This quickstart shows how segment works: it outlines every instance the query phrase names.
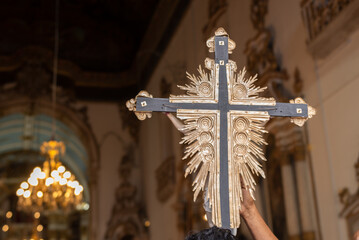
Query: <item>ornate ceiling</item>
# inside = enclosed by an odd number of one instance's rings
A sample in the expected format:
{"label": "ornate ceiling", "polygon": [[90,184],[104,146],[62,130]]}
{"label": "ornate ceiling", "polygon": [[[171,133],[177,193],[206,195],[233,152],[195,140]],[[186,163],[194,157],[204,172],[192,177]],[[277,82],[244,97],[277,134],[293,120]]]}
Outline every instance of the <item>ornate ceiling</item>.
{"label": "ornate ceiling", "polygon": [[[147,82],[181,17],[188,5],[189,1],[170,0],[124,0],[120,1],[112,0],[60,0],[59,49],[59,85],[71,90],[77,99],[81,100],[102,101],[121,101],[138,91],[139,86],[143,87]],[[42,78],[46,75],[51,77],[52,71],[52,56],[54,44],[54,28],[55,0],[23,0],[17,1],[5,0],[0,2],[0,85],[17,81],[18,75],[27,75],[30,66],[36,66],[35,76],[40,70]],[[36,81],[36,77],[31,77],[32,81]]]}

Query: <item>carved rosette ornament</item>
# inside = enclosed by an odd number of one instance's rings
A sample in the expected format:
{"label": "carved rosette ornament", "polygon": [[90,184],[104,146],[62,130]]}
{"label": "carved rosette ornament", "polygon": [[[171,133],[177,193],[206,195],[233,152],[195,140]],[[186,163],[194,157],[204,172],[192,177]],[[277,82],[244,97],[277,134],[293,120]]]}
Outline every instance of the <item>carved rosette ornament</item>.
{"label": "carved rosette ornament", "polygon": [[[152,98],[154,97],[146,91],[144,91],[144,90],[139,92],[135,99],[131,99],[126,102],[126,107],[130,110],[128,111],[133,111],[139,120],[145,120],[146,118],[150,118],[152,117],[152,113],[150,112],[136,112],[136,106],[137,98],[138,96]],[[140,103],[143,105],[147,104],[144,102],[145,103]]]}
{"label": "carved rosette ornament", "polygon": [[219,227],[230,228],[238,228],[240,224],[240,211],[243,199],[243,188],[247,189],[253,198],[256,183],[253,174],[265,177],[261,162],[266,160],[262,147],[266,143],[262,135],[267,132],[264,128],[264,124],[272,117],[291,117],[296,124],[302,124],[315,114],[315,110],[309,106],[301,99],[297,99],[292,103],[278,103],[272,98],[263,98],[258,95],[266,89],[253,85],[257,80],[257,76],[245,78],[246,72],[245,68],[237,73],[236,63],[227,58],[235,47],[235,43],[228,36],[222,27],[206,42],[210,52],[215,52],[215,59],[206,58],[204,64],[209,73],[199,66],[198,70],[199,76],[187,74],[190,83],[183,86],[177,86],[187,94],[177,96],[171,95],[169,99],[162,98],[142,97],[138,96],[128,102],[128,106],[131,111],[141,111],[145,114],[151,111],[166,112],[176,112],[178,117],[184,121],[184,127],[180,130],[185,134],[180,144],[187,144],[183,159],[190,158],[185,175],[196,173],[193,183],[194,200],[203,190],[206,209],[210,217],[208,221]]}

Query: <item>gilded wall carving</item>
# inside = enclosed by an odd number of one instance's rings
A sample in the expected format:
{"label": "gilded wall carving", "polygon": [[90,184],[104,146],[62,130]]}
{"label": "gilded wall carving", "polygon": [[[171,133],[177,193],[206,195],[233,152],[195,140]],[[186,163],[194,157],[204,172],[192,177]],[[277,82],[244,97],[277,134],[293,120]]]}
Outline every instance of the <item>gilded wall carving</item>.
{"label": "gilded wall carving", "polygon": [[131,178],[132,169],[134,165],[134,151],[133,147],[129,147],[126,153],[121,160],[119,165],[118,174],[120,178],[120,185],[117,187],[115,195],[116,199],[115,205],[113,207],[112,214],[107,228],[105,240],[112,240],[125,239],[127,236],[129,239],[144,240],[148,239],[147,231],[144,225],[144,221],[145,217],[142,210],[141,206],[137,203],[136,199],[137,189],[131,182],[130,178]]}
{"label": "gilded wall carving", "polygon": [[305,23],[309,39],[307,40],[311,41],[314,39],[350,4],[354,0],[330,0],[326,1],[314,0],[302,0],[301,4],[303,20]]}
{"label": "gilded wall carving", "polygon": [[315,0],[302,0],[300,5],[302,14],[303,24],[306,29],[307,35],[307,45],[309,51],[315,59],[321,59],[326,57],[348,39],[354,31],[358,29],[359,13],[359,2],[352,0],[329,0],[325,1]]}
{"label": "gilded wall carving", "polygon": [[[340,191],[338,195],[341,203],[342,203],[343,207],[340,213],[341,217],[346,219],[348,234],[349,238],[351,238],[358,229],[357,227],[359,223],[359,212],[358,208],[359,202],[359,187],[354,193],[350,193],[349,189],[346,187]],[[358,185],[359,185],[359,157],[354,165],[356,180]]]}

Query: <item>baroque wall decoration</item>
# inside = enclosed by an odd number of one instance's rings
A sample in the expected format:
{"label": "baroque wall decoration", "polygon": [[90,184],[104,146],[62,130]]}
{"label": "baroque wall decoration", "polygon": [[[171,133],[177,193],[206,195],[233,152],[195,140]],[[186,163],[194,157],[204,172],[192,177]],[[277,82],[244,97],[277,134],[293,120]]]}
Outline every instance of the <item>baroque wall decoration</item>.
{"label": "baroque wall decoration", "polygon": [[251,19],[253,27],[255,28],[257,32],[255,36],[247,41],[245,50],[244,51],[247,57],[247,69],[250,74],[258,74],[259,80],[257,84],[260,86],[267,86],[269,80],[274,79],[281,79],[281,81],[285,81],[288,79],[288,75],[285,69],[281,69],[281,68],[274,53],[273,44],[273,38],[271,33],[265,26],[265,16],[267,13],[268,4],[268,0],[253,0],[251,3]]}
{"label": "baroque wall decoration", "polygon": [[111,217],[108,224],[105,239],[108,240],[128,239],[143,240],[147,240],[148,238],[144,220],[145,218],[142,213],[143,212],[141,207],[136,200],[137,188],[132,184],[130,180],[134,163],[134,155],[133,146],[127,147],[126,154],[122,158],[119,166],[120,186],[117,187],[115,195],[116,199],[115,206],[114,204]]}
{"label": "baroque wall decoration", "polygon": [[[341,210],[340,215],[341,217],[346,219],[346,220],[348,235],[349,240],[355,233],[359,228],[359,189],[357,189],[355,193],[350,193],[349,189],[346,187],[339,192],[339,197],[340,201],[343,205],[342,212]],[[357,160],[357,161],[354,165],[356,179],[358,186],[359,184],[359,156]]]}
{"label": "baroque wall decoration", "polygon": [[302,0],[300,4],[303,22],[307,33],[307,44],[310,52],[314,58],[324,58],[328,55],[349,37],[351,33],[355,31],[358,27],[357,23],[359,20],[359,5],[358,1],[350,0],[329,0],[325,1],[317,0]]}
{"label": "baroque wall decoration", "polygon": [[301,4],[303,21],[304,21],[306,26],[309,39],[307,40],[311,41],[315,39],[336,17],[350,5],[353,0],[331,0],[327,1],[311,0],[302,0]]}

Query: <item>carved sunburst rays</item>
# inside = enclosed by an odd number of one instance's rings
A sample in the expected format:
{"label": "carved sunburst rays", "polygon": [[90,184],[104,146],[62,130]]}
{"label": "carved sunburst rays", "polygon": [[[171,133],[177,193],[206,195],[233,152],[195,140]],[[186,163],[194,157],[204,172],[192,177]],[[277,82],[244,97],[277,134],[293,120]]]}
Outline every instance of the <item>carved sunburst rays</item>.
{"label": "carved sunburst rays", "polygon": [[[253,193],[256,185],[253,175],[260,175],[264,178],[266,177],[259,161],[266,161],[262,148],[266,143],[262,136],[266,131],[263,126],[270,118],[269,114],[264,112],[228,111],[228,136],[229,142],[228,147],[229,191],[231,227],[235,228],[240,226],[240,214],[241,202],[243,199],[242,186],[246,187],[254,199]],[[212,220],[215,225],[221,226],[221,221],[220,198],[219,191],[220,187],[219,176],[220,167],[219,156],[219,142],[215,140],[219,138],[219,113],[215,110],[178,110],[177,116],[184,121],[185,125],[183,129],[185,134],[180,144],[187,144],[183,159],[190,158],[186,171],[185,176],[197,172],[193,183],[194,199],[195,201],[201,191],[208,187],[205,198],[208,198],[213,211]]]}
{"label": "carved sunburst rays", "polygon": [[188,74],[190,73],[186,72],[187,78],[191,81],[190,84],[186,84],[185,86],[179,86],[180,89],[187,91],[187,95],[190,96],[209,97],[213,94],[213,90],[212,83],[209,79],[209,76],[205,71],[200,65],[198,69],[199,77],[193,74],[194,75]]}
{"label": "carved sunburst rays", "polygon": [[265,179],[265,175],[258,160],[266,161],[263,151],[261,146],[267,144],[263,138],[262,135],[267,132],[264,128],[264,124],[271,118],[267,112],[256,112],[234,111],[230,111],[228,114],[228,125],[229,147],[228,151],[229,155],[229,167],[230,171],[229,176],[229,192],[231,219],[231,227],[235,228],[239,226],[240,220],[239,210],[241,209],[241,202],[243,199],[242,186],[248,189],[253,199],[254,199],[253,193],[256,184],[252,174],[260,175]]}
{"label": "carved sunburst rays", "polygon": [[194,200],[195,201],[200,191],[204,189],[208,180],[208,191],[205,191],[206,196],[204,197],[208,198],[213,210],[212,220],[216,224],[220,224],[221,218],[220,208],[219,181],[219,143],[217,139],[219,136],[219,114],[217,110],[178,110],[177,117],[184,120],[185,126],[183,129],[185,134],[180,144],[187,144],[187,145],[183,159],[191,158],[187,166],[185,176],[192,173],[197,172],[196,176],[193,182]]}
{"label": "carved sunburst rays", "polygon": [[252,99],[257,98],[259,93],[264,91],[267,87],[263,87],[255,86],[253,83],[258,80],[257,79],[257,75],[253,76],[250,76],[247,80],[245,77],[246,71],[245,67],[237,74],[236,80],[234,84],[233,89],[234,98],[237,99],[248,98]]}
{"label": "carved sunburst rays", "polygon": [[248,104],[248,103],[252,104],[271,105],[275,105],[275,100],[272,98],[259,98],[259,94],[264,91],[267,87],[263,87],[255,86],[254,83],[258,80],[257,75],[251,76],[247,79],[245,78],[246,72],[245,66],[242,71],[239,71],[237,75],[234,70],[229,63],[227,66],[227,73],[228,79],[230,86],[228,89],[230,98],[229,100],[230,104]]}
{"label": "carved sunburst rays", "polygon": [[212,71],[208,74],[200,65],[198,69],[199,76],[192,74],[192,75],[187,72],[187,77],[191,82],[182,86],[177,86],[182,90],[186,91],[186,95],[181,95],[177,96],[173,95],[170,96],[170,102],[213,102],[211,103],[217,102],[217,93],[216,82],[218,82],[215,76],[219,76],[218,75],[216,70],[215,72],[214,61],[210,59],[206,59],[205,63],[207,68]]}

